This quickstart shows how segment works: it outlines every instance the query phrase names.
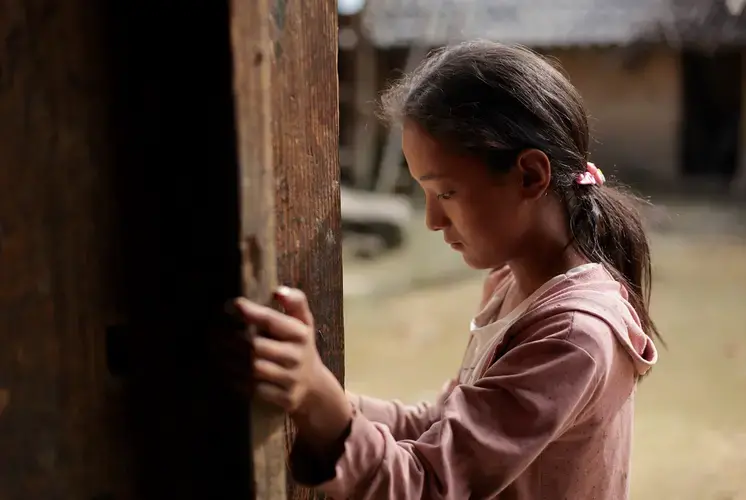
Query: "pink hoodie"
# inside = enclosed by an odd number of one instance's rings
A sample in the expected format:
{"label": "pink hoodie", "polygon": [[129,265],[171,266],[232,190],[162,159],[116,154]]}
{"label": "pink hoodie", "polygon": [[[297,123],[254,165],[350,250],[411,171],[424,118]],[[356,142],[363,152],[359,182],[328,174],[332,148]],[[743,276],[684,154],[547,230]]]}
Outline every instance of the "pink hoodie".
{"label": "pink hoodie", "polygon": [[[563,275],[551,281],[510,325],[505,336],[492,347],[486,363],[479,367],[475,383],[448,387],[437,404],[412,407],[365,397],[356,398],[356,411],[340,457],[325,470],[318,458],[312,456],[301,441],[295,443],[290,459],[295,480],[316,487],[334,499],[457,500],[468,499],[535,500],[571,499],[621,500],[628,499],[634,392],[637,380],[656,362],[657,352],[650,338],[641,330],[638,318],[628,301],[626,291],[599,265],[591,265],[576,273]],[[504,270],[506,280],[513,278]]]}

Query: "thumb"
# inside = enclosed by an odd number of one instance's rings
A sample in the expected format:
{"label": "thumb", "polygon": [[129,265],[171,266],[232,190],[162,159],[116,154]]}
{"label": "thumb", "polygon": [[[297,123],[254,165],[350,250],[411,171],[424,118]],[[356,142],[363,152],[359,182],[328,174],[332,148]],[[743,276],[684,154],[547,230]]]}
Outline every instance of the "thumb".
{"label": "thumb", "polygon": [[275,298],[285,310],[286,314],[299,320],[305,324],[312,327],[314,326],[314,320],[305,293],[298,289],[281,286],[274,293]]}

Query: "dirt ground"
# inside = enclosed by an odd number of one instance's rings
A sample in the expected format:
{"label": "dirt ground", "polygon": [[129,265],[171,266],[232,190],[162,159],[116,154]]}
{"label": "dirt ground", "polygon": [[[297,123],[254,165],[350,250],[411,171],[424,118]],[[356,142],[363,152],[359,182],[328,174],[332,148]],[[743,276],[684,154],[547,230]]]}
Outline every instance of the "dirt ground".
{"label": "dirt ground", "polygon": [[[661,349],[660,362],[651,375],[643,381],[638,392],[632,480],[632,500],[746,500],[746,302],[746,238],[743,233],[743,212],[708,214],[707,209],[672,208],[678,218],[673,224],[662,224],[654,236],[654,271],[653,314],[669,346]],[[390,286],[380,293],[372,293],[374,277],[381,281],[405,274],[425,265],[430,269],[424,275],[432,275],[432,269],[455,267],[453,256],[444,257],[439,267],[434,245],[440,241],[416,233],[410,246],[415,249],[367,266],[346,263],[346,332],[347,386],[353,391],[411,402],[431,398],[445,379],[455,373],[468,337],[468,322],[475,309],[481,289],[481,275],[476,273],[448,274],[441,280],[409,276],[408,282],[433,282],[421,287]],[[363,283],[368,283],[365,293],[359,291]]]}

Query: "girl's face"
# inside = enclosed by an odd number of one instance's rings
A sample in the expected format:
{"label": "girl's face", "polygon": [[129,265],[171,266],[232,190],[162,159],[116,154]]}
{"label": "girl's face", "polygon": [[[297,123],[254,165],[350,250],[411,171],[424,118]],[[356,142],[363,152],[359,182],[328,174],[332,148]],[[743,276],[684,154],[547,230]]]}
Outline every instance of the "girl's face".
{"label": "girl's face", "polygon": [[538,218],[537,201],[548,188],[548,178],[538,186],[532,172],[526,172],[522,166],[512,168],[507,174],[499,175],[489,172],[485,165],[476,159],[453,153],[434,140],[416,124],[408,122],[403,126],[402,147],[411,174],[424,190],[426,201],[426,224],[432,231],[442,231],[445,242],[461,253],[466,263],[477,270],[502,266],[518,255],[532,224]]}

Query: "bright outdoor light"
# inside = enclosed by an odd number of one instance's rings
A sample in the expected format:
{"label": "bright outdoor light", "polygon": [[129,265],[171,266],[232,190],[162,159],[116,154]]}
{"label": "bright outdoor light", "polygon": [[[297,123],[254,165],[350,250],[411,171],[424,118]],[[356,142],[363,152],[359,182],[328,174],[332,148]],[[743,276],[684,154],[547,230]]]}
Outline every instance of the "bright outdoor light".
{"label": "bright outdoor light", "polygon": [[365,0],[338,0],[338,14],[347,16],[352,15],[358,14],[363,8],[365,4]]}

